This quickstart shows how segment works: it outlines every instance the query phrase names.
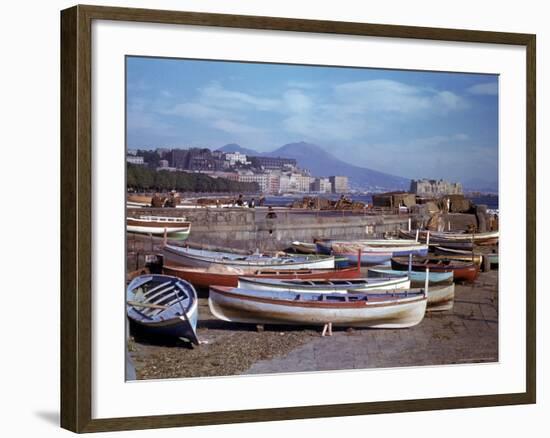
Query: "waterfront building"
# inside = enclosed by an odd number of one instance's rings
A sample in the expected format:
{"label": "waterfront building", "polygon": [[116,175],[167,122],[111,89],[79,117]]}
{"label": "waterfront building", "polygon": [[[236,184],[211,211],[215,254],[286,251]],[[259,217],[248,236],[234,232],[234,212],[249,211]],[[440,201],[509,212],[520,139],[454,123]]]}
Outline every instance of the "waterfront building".
{"label": "waterfront building", "polygon": [[297,163],[295,159],[289,158],[276,157],[258,156],[249,157],[251,162],[254,167],[261,168],[267,170],[273,170],[280,169],[278,170],[288,169],[292,169],[296,167]]}
{"label": "waterfront building", "polygon": [[310,191],[311,176],[295,173],[285,173],[280,176],[279,189],[280,193],[306,193]]}
{"label": "waterfront building", "polygon": [[209,148],[192,148],[190,149],[176,149],[172,150],[172,166],[181,169],[196,171],[219,170],[223,169],[223,160],[220,159],[213,155]]}
{"label": "waterfront building", "polygon": [[280,191],[280,181],[281,177],[280,174],[272,173],[268,173],[268,177],[267,188],[266,193],[271,194],[278,194]]}
{"label": "waterfront building", "polygon": [[251,172],[247,172],[245,173],[238,173],[238,181],[241,182],[253,183],[257,183],[260,191],[264,193],[267,192],[269,180],[269,174],[255,174]]}
{"label": "waterfront building", "polygon": [[230,153],[225,153],[225,161],[229,162],[229,164],[231,167],[236,165],[237,163],[247,165],[251,163],[247,159],[247,155],[243,154],[239,152],[232,152]]}
{"label": "waterfront building", "polygon": [[441,180],[420,179],[418,180],[411,180],[410,189],[409,191],[419,196],[430,197],[437,197],[447,195],[463,194],[462,184],[458,183],[453,183],[440,179]]}
{"label": "waterfront building", "polygon": [[214,171],[212,172],[203,172],[214,178],[222,178],[237,182],[239,181],[239,174],[235,172]]}
{"label": "waterfront building", "polygon": [[143,165],[145,164],[144,159],[142,156],[131,155],[127,155],[126,159],[127,163],[129,163],[139,165]]}
{"label": "waterfront building", "polygon": [[330,176],[329,178],[330,184],[331,182],[332,188],[331,186],[332,193],[349,193],[348,178],[347,176]]}
{"label": "waterfront building", "polygon": [[332,192],[332,184],[329,178],[321,177],[316,177],[318,178],[314,178],[311,184],[311,191],[321,193],[328,193]]}
{"label": "waterfront building", "polygon": [[169,166],[169,161],[167,160],[161,159],[163,160],[159,160],[159,168],[168,168]]}

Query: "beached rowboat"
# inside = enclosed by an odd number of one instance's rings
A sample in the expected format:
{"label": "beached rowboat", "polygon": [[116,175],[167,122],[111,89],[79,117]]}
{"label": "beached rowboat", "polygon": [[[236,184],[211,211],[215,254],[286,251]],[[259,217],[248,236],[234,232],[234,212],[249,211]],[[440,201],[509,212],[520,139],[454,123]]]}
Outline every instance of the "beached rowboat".
{"label": "beached rowboat", "polygon": [[[421,287],[425,284],[426,278],[426,271],[412,271],[408,272],[401,270],[395,270],[383,268],[368,268],[367,275],[370,278],[389,278],[401,277],[405,275],[409,276],[412,287]],[[429,286],[435,286],[445,284],[449,284],[453,282],[453,271],[447,272],[429,272]]]}
{"label": "beached rowboat", "polygon": [[[451,260],[443,258],[418,258],[414,257],[411,266],[413,272],[425,272],[428,267],[431,276],[432,273],[445,272],[453,272],[454,280],[463,281],[468,281],[472,282],[476,279],[479,272],[479,267],[474,263],[455,260]],[[409,257],[396,257],[391,259],[391,265],[394,270],[407,271],[409,270]]]}
{"label": "beached rowboat", "polygon": [[184,338],[195,344],[199,344],[196,332],[196,328],[198,317],[198,305],[196,292],[191,284],[175,277],[160,275],[142,275],[131,281],[127,288],[127,316],[131,321],[152,334]]}
{"label": "beached rowboat", "polygon": [[[372,240],[359,240],[347,241],[341,240],[319,241],[316,242],[318,252],[322,254],[330,254],[351,256],[350,261],[354,263],[357,259],[357,253],[360,249],[362,254],[361,260],[366,265],[379,264],[387,262],[392,257],[404,256],[409,254],[424,256],[428,254],[428,245],[416,242],[397,244],[393,241],[389,240]],[[389,245],[384,242],[391,242]]]}
{"label": "beached rowboat", "polygon": [[[429,231],[429,237],[430,243],[472,243],[472,242],[478,245],[490,245],[497,244],[499,239],[499,230],[495,231],[476,233],[468,233],[464,232],[460,233],[456,232],[445,232]],[[402,237],[408,238],[415,237],[416,233],[416,230],[409,231],[401,230],[399,232]],[[427,240],[428,232],[427,230],[419,230],[419,240],[424,242]]]}
{"label": "beached rowboat", "polygon": [[223,266],[238,268],[257,270],[265,269],[286,270],[311,269],[333,269],[335,265],[334,257],[330,256],[324,257],[310,257],[306,255],[292,256],[267,256],[262,254],[244,255],[232,253],[196,249],[169,245],[163,246],[163,254],[167,260],[181,265],[198,267]]}
{"label": "beached rowboat", "polygon": [[389,263],[393,253],[386,250],[382,251],[378,249],[373,251],[369,251],[360,245],[354,245],[332,244],[332,254],[337,257],[346,257],[351,264],[359,263],[363,266],[369,266]]}
{"label": "beached rowboat", "polygon": [[270,292],[215,286],[210,288],[209,303],[210,310],[216,318],[227,321],[258,324],[323,325],[330,323],[336,326],[382,328],[406,328],[416,325],[422,321],[426,310],[427,298],[424,290],[419,290],[391,293],[321,294],[286,292]]}
{"label": "beached rowboat", "polygon": [[176,240],[185,240],[189,235],[191,227],[191,223],[184,218],[174,217],[142,216],[138,218],[127,217],[127,231],[129,232],[143,234],[150,234],[163,237],[166,234],[169,239]]}
{"label": "beached rowboat", "polygon": [[410,281],[407,275],[402,275],[401,277],[391,278],[376,278],[324,279],[313,279],[309,280],[299,279],[282,280],[278,279],[261,279],[253,277],[239,277],[238,288],[243,289],[263,291],[281,291],[307,293],[349,293],[366,292],[374,290],[385,290],[406,289],[410,289]]}
{"label": "beached rowboat", "polygon": [[181,278],[191,283],[196,287],[201,288],[207,288],[214,285],[237,287],[239,276],[245,276],[263,279],[327,279],[350,278],[358,278],[361,276],[360,267],[335,270],[307,269],[296,270],[244,269],[240,268],[236,269],[214,269],[195,267],[189,267],[169,265],[165,265],[162,269],[163,273]]}

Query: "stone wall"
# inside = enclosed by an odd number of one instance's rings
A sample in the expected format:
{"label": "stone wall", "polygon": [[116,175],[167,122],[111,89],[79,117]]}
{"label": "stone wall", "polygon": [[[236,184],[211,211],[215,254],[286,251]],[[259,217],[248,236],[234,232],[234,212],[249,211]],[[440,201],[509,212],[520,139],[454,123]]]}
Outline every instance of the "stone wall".
{"label": "stone wall", "polygon": [[246,209],[142,209],[128,209],[128,215],[133,217],[147,215],[186,217],[193,224],[188,243],[221,248],[236,248],[246,250],[280,250],[288,247],[293,240],[311,242],[316,238],[357,239],[379,235],[406,227],[408,223],[408,215],[359,215],[348,212],[334,213],[295,211],[289,209],[276,211],[277,219],[266,219],[266,208]]}

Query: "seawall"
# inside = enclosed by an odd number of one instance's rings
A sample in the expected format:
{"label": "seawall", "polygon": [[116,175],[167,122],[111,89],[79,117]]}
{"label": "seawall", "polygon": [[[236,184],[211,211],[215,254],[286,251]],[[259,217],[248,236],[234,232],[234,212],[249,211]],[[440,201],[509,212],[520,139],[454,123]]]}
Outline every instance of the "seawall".
{"label": "seawall", "polygon": [[193,224],[188,243],[227,248],[236,248],[244,250],[280,250],[286,248],[295,240],[310,242],[315,238],[356,239],[383,234],[407,227],[409,215],[368,215],[346,212],[309,211],[288,209],[276,209],[277,218],[272,219],[266,218],[267,208],[248,209],[238,208],[217,209],[213,208],[195,209],[167,209],[128,208],[128,216],[132,217],[149,215],[186,217]]}

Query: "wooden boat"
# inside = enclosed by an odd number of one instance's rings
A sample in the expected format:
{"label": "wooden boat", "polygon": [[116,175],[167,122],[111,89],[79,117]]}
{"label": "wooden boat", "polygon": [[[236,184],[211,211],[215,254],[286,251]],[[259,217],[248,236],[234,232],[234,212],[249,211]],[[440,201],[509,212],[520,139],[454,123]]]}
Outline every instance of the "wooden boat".
{"label": "wooden boat", "polygon": [[331,251],[334,256],[341,257],[345,257],[353,264],[359,263],[363,266],[368,266],[384,264],[389,262],[393,256],[391,251],[377,249],[372,251],[367,250],[363,245],[346,245],[333,242]]}
{"label": "wooden boat", "polygon": [[[466,261],[469,255],[471,258],[471,254],[473,253],[463,250],[456,249],[444,247],[435,247],[435,253],[439,255],[447,256],[456,256],[458,255],[463,256],[465,261]],[[476,254],[476,257],[482,260],[479,261],[480,265],[484,259],[488,260],[489,265],[494,266],[499,264],[498,261],[499,257],[497,251],[492,253],[482,253]]]}
{"label": "wooden boat", "polygon": [[[334,269],[343,269],[348,267],[351,265],[356,265],[358,262],[351,263],[347,257],[343,256],[333,255],[334,259]],[[322,260],[326,259],[327,255],[312,254],[307,255],[308,260],[312,261],[317,260]],[[285,253],[289,257],[293,257],[297,255],[294,253]]]}
{"label": "wooden boat", "polygon": [[[443,232],[429,231],[429,241],[433,243],[474,243],[478,245],[493,245],[498,243],[499,237],[499,230],[495,231],[478,233],[468,233],[464,232],[460,233],[456,232]],[[400,236],[407,238],[416,237],[416,230],[410,231],[400,230]],[[419,240],[425,242],[428,237],[428,230],[419,230]]]}
{"label": "wooden boat", "polygon": [[143,216],[137,218],[127,217],[127,231],[129,232],[143,234],[150,234],[162,237],[166,234],[167,237],[173,240],[184,240],[188,238],[192,224],[184,218],[178,217]]}
{"label": "wooden boat", "polygon": [[247,275],[245,276],[261,279],[322,279],[359,278],[361,275],[360,267],[332,270],[307,269],[293,270],[277,270],[263,269],[259,270],[253,269],[212,269],[196,267],[188,267],[169,265],[165,265],[162,269],[163,273],[169,275],[184,279],[199,288],[208,288],[213,285],[237,287],[239,276]]}
{"label": "wooden boat", "polygon": [[[414,257],[412,261],[412,271],[418,272],[422,272],[429,268],[430,273],[447,272],[453,272],[454,280],[463,281],[468,281],[472,282],[476,279],[479,272],[479,268],[475,263],[456,260],[451,260],[443,258],[435,258],[431,257],[423,258],[418,258]],[[407,271],[409,270],[409,257],[396,257],[391,259],[391,265],[394,270]]]}
{"label": "wooden boat", "polygon": [[[368,268],[367,275],[370,278],[391,278],[400,277],[406,274],[410,279],[412,287],[421,287],[425,284],[426,278],[426,272],[414,271],[407,272],[402,270],[396,270],[381,268]],[[448,272],[429,272],[429,285],[434,286],[453,283],[453,271]]]}
{"label": "wooden boat", "polygon": [[196,328],[198,317],[198,304],[196,292],[191,284],[178,278],[164,275],[142,275],[131,281],[127,288],[127,316],[131,321],[152,334],[182,338],[186,339],[195,344],[199,344],[196,332]]}
{"label": "wooden boat", "polygon": [[210,310],[216,318],[226,321],[257,324],[324,325],[331,322],[335,326],[382,328],[405,328],[420,324],[426,311],[427,298],[424,290],[412,290],[403,292],[387,293],[327,294],[263,291],[214,286],[210,288],[209,303]]}
{"label": "wooden boat", "polygon": [[347,241],[341,240],[316,240],[317,251],[322,254],[337,254],[345,247],[351,252],[361,250],[363,255],[371,255],[375,257],[375,253],[391,253],[390,257],[399,256],[403,256],[411,254],[416,255],[426,256],[428,252],[428,245],[416,242],[415,240],[397,240],[375,239],[364,239],[360,240]]}
{"label": "wooden boat", "polygon": [[373,278],[325,279],[290,279],[286,280],[274,279],[261,279],[253,277],[239,277],[238,288],[242,289],[262,291],[281,291],[307,293],[347,293],[366,292],[374,290],[384,290],[409,289],[411,284],[408,276],[402,273],[402,277],[384,278]]}
{"label": "wooden boat", "polygon": [[428,290],[428,296],[427,311],[432,312],[447,311],[452,309],[454,305],[455,289],[454,283],[450,283],[452,284],[430,287]]}
{"label": "wooden boat", "polygon": [[204,250],[168,245],[163,246],[163,254],[167,260],[181,265],[198,267],[223,266],[256,270],[266,269],[285,270],[314,269],[333,269],[335,265],[333,256],[329,256],[322,258],[316,257],[311,259],[308,255],[288,256],[267,256],[262,254],[244,255],[232,253]]}
{"label": "wooden boat", "polygon": [[291,248],[295,251],[299,253],[308,254],[316,254],[317,252],[317,247],[315,243],[309,243],[297,241],[293,241],[291,244]]}

